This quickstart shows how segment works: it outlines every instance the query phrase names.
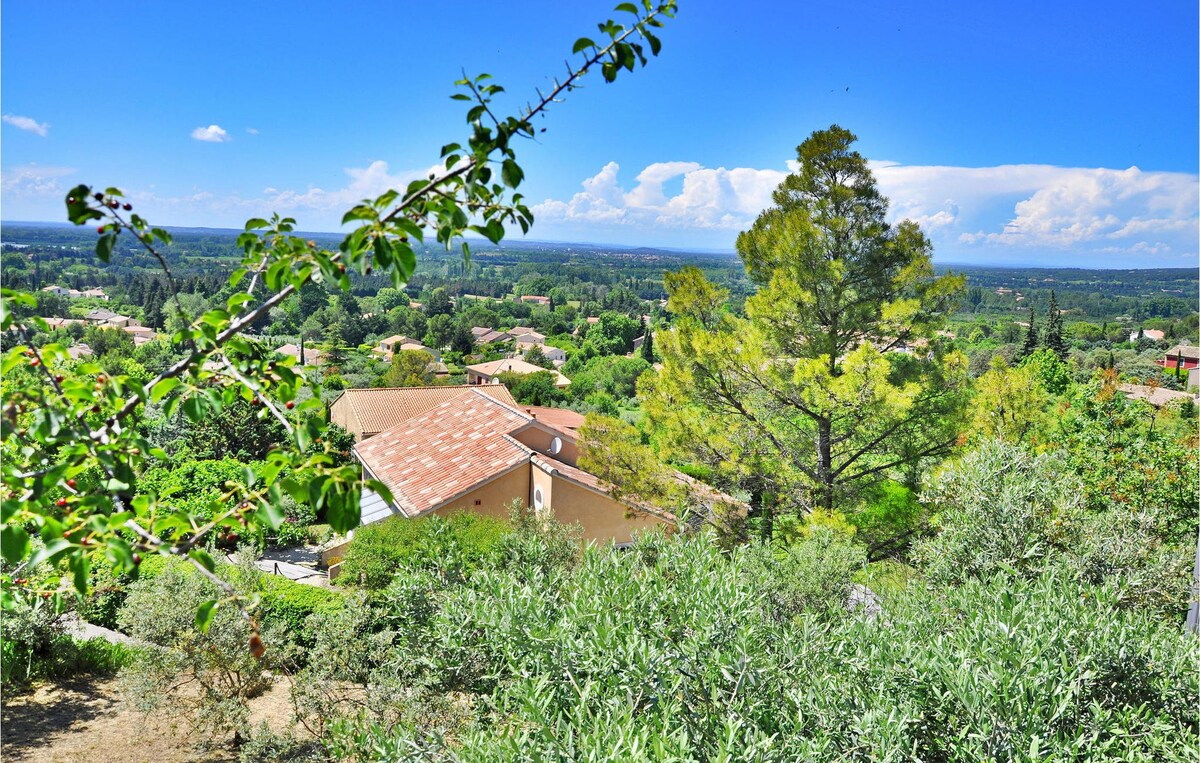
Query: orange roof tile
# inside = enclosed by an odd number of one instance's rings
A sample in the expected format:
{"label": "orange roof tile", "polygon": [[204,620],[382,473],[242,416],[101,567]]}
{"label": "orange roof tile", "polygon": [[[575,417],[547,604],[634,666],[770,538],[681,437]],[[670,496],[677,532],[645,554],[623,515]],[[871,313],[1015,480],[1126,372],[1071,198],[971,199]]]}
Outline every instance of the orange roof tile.
{"label": "orange roof tile", "polygon": [[529,421],[527,417],[489,397],[479,390],[469,390],[354,446],[354,450],[365,467],[391,490],[398,506],[408,516],[413,517],[440,507],[478,485],[529,461],[530,451],[505,434]]}
{"label": "orange roof tile", "polygon": [[568,430],[572,434],[582,426],[585,420],[584,415],[570,409],[535,406],[522,406],[523,410],[533,416],[538,421],[551,427]]}
{"label": "orange roof tile", "polygon": [[336,402],[345,401],[365,437],[391,428],[415,416],[476,390],[513,408],[518,406],[504,385],[495,384],[483,386],[456,385],[421,387],[346,389]]}

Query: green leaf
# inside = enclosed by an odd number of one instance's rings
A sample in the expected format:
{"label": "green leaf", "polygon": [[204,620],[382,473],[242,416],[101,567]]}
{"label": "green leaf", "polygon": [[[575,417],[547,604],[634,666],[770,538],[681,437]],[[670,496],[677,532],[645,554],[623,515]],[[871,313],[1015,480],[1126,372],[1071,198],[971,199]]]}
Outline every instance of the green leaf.
{"label": "green leaf", "polygon": [[198,607],[195,618],[195,627],[202,633],[206,633],[213,621],[219,602],[215,599],[205,601]]}
{"label": "green leaf", "polygon": [[207,551],[200,549],[193,549],[188,553],[189,557],[202,567],[209,572],[215,572],[216,567],[215,562]]}
{"label": "green leaf", "polygon": [[521,167],[512,159],[505,159],[502,164],[502,177],[506,185],[515,189],[522,181],[524,176]]}
{"label": "green leaf", "polygon": [[157,403],[164,397],[181,384],[180,380],[176,378],[166,378],[156,383],[151,390],[150,397],[152,402]]}
{"label": "green leaf", "polygon": [[270,222],[261,218],[251,218],[245,224],[244,229],[247,231],[263,228],[270,228]]}
{"label": "green leaf", "polygon": [[17,564],[28,552],[30,539],[28,534],[23,528],[12,525],[6,525],[0,528],[0,553],[5,561],[11,564]]}
{"label": "green leaf", "polygon": [[277,505],[269,501],[263,501],[259,503],[256,515],[259,521],[272,529],[277,529],[284,520],[285,515],[282,509]]}
{"label": "green leaf", "polygon": [[91,194],[91,188],[82,184],[70,190],[66,195],[68,219],[76,225],[81,225],[93,220],[102,218],[101,213],[88,206],[88,200]]}
{"label": "green leaf", "polygon": [[28,567],[32,568],[44,561],[52,565],[73,549],[73,544],[65,539],[60,537],[55,539],[42,548],[38,550],[28,562]]}
{"label": "green leaf", "polygon": [[103,262],[107,264],[110,260],[116,238],[116,233],[105,233],[97,240],[96,251],[96,256]]}
{"label": "green leaf", "polygon": [[589,38],[581,37],[574,44],[572,51],[572,53],[578,53],[584,50],[596,47],[595,42]]}

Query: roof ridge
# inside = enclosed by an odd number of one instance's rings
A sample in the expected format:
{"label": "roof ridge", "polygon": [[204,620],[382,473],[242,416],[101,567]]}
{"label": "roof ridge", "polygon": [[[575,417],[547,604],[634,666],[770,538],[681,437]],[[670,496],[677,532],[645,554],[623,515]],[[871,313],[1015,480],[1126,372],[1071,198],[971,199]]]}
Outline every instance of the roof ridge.
{"label": "roof ridge", "polygon": [[535,418],[528,413],[515,408],[489,395],[478,389],[481,385],[466,385],[478,397],[500,406],[505,409],[516,414],[527,421],[535,420]]}

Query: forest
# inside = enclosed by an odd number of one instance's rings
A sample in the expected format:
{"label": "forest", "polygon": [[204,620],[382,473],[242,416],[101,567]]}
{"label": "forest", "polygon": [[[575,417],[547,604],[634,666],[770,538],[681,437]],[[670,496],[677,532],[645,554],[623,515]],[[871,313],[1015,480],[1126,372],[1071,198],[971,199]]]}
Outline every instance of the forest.
{"label": "forest", "polygon": [[[531,223],[510,138],[526,135],[558,90],[507,119],[490,111],[495,86],[483,77],[460,81],[470,138],[443,148],[445,172],[348,209],[349,232],[330,237],[300,233],[291,218],[251,219],[242,232],[154,228],[116,188],[73,187],[64,198],[69,227],[6,224],[0,432],[1,662],[6,711],[67,680],[114,691],[133,718],[128,739],[169,723],[198,755],[237,761],[733,761],[1194,761],[1200,687],[1195,619],[1200,447],[1195,376],[1197,273],[935,267],[931,242],[915,222],[888,220],[888,204],[850,130],[835,124],[805,137],[771,204],[737,240],[737,256],[500,241]],[[392,495],[356,458],[355,434],[330,422],[329,405],[348,389],[434,387],[465,382],[470,365],[517,357],[545,370],[499,375],[516,403],[580,413],[579,466],[628,509],[672,520],[623,544],[585,542],[581,527],[514,495],[503,518],[462,510],[360,524],[365,494]],[[595,68],[608,82],[645,64],[673,2],[639,11],[576,43],[573,79]],[[305,554],[341,572],[291,579],[279,569]],[[272,696],[286,708],[265,718],[259,709]],[[111,637],[85,638],[82,622]]]}

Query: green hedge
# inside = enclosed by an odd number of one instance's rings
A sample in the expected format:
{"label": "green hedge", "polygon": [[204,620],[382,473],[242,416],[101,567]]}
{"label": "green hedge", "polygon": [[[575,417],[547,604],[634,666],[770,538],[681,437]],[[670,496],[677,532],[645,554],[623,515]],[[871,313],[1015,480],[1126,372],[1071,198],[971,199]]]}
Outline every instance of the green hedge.
{"label": "green hedge", "polygon": [[295,643],[305,647],[313,646],[313,639],[306,625],[307,618],[313,614],[328,615],[344,607],[344,595],[336,591],[295,582],[283,577],[272,575],[263,575],[260,588],[261,604],[260,614],[264,622],[277,622],[285,628]]}
{"label": "green hedge", "polygon": [[463,511],[443,516],[436,515],[414,520],[396,518],[358,528],[346,554],[338,581],[379,590],[388,585],[397,571],[403,567],[436,570],[452,578],[459,578],[477,569],[494,563],[501,557],[504,540],[512,532],[509,524],[501,519]]}

